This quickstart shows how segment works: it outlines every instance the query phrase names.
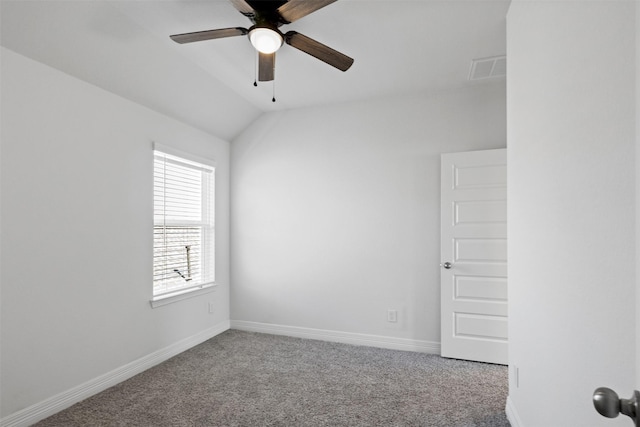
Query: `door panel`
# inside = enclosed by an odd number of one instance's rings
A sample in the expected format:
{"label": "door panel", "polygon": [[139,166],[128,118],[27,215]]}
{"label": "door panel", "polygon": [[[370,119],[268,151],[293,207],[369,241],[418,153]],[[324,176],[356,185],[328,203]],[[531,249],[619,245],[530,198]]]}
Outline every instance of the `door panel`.
{"label": "door panel", "polygon": [[474,338],[506,341],[507,337],[507,321],[505,316],[500,316],[477,314],[459,313],[455,313],[455,322],[454,335],[458,337],[467,337]]}
{"label": "door panel", "polygon": [[493,186],[502,187],[503,179],[506,175],[506,165],[489,165],[476,167],[472,165],[454,165],[454,189],[469,189],[481,187],[482,188],[487,188]]}
{"label": "door panel", "polygon": [[454,225],[472,225],[498,223],[502,223],[506,222],[506,201],[471,201],[467,202],[454,202]]}
{"label": "door panel", "polygon": [[441,321],[442,329],[441,346],[442,356],[447,357],[503,364],[507,364],[507,300],[507,256],[506,149],[446,154],[442,155],[441,220],[441,261],[453,263],[451,269],[441,269]]}
{"label": "door panel", "polygon": [[455,290],[454,297],[456,301],[460,301],[469,300],[507,302],[507,283],[506,278],[500,277],[470,277],[457,275],[455,278]]}
{"label": "door panel", "polygon": [[483,262],[487,263],[492,262],[506,263],[507,252],[506,239],[462,238],[454,238],[455,253],[454,262]]}

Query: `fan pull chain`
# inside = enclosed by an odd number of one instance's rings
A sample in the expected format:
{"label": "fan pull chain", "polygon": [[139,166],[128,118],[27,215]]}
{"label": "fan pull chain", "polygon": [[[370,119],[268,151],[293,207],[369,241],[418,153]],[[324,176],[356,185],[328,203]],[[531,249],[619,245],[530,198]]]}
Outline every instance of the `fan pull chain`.
{"label": "fan pull chain", "polygon": [[254,57],[254,81],[253,86],[256,87],[258,86],[257,82],[258,70],[258,53],[256,50],[256,53]]}
{"label": "fan pull chain", "polygon": [[[259,58],[259,54],[256,50],[256,55],[254,58],[254,81],[253,86],[256,87],[258,86],[257,80],[258,82],[259,67],[258,62]],[[272,82],[272,102],[276,103],[275,92],[275,79],[273,79]]]}

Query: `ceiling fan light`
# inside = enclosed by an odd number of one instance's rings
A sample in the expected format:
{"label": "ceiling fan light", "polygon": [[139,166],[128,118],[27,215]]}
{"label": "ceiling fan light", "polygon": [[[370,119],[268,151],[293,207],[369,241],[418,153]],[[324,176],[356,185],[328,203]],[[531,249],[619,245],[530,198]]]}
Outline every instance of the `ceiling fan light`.
{"label": "ceiling fan light", "polygon": [[267,54],[276,52],[283,44],[283,37],[277,32],[268,28],[255,28],[249,32],[249,37],[252,44],[259,52]]}

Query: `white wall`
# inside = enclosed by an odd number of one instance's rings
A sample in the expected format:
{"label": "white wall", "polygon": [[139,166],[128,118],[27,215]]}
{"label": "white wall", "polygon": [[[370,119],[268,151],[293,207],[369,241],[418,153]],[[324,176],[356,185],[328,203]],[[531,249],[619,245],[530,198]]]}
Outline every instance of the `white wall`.
{"label": "white wall", "polygon": [[511,374],[509,397],[509,407],[514,425],[530,427],[618,425],[627,426],[631,422],[625,416],[610,421],[597,414],[591,402],[592,393],[598,386],[608,386],[618,391],[622,397],[630,397],[636,375],[635,318],[635,222],[636,210],[635,169],[635,45],[635,14],[633,1],[545,2],[513,1],[507,18],[508,64],[507,93],[509,186],[508,201],[509,240],[510,356],[511,373],[519,367],[519,387]]}
{"label": "white wall", "polygon": [[[505,147],[505,88],[502,82],[435,94],[296,110],[266,114],[232,142],[232,320],[389,337],[438,346],[440,339],[439,241],[440,237],[440,153]],[[398,323],[387,323],[387,308],[399,310]]]}
{"label": "white wall", "polygon": [[[2,207],[1,215],[2,291],[1,321],[2,347],[1,361],[2,417],[36,404],[179,341],[228,322],[229,243],[228,226],[229,144],[185,125],[2,48],[2,156],[1,161]],[[217,278],[220,285],[217,292],[155,309],[150,308],[152,247],[152,143],[154,139],[217,161]],[[209,301],[214,302],[216,310],[212,316],[207,311]]]}

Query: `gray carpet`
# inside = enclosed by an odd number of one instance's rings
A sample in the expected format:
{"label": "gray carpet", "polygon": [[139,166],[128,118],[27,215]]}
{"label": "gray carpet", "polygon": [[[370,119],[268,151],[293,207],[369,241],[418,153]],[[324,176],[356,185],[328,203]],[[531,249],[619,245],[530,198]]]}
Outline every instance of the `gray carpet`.
{"label": "gray carpet", "polygon": [[507,390],[507,368],[503,366],[446,359],[435,355],[373,348],[230,330],[163,363],[38,423],[37,427],[112,426],[425,426],[459,427],[466,426],[500,427],[509,425],[504,412]]}

